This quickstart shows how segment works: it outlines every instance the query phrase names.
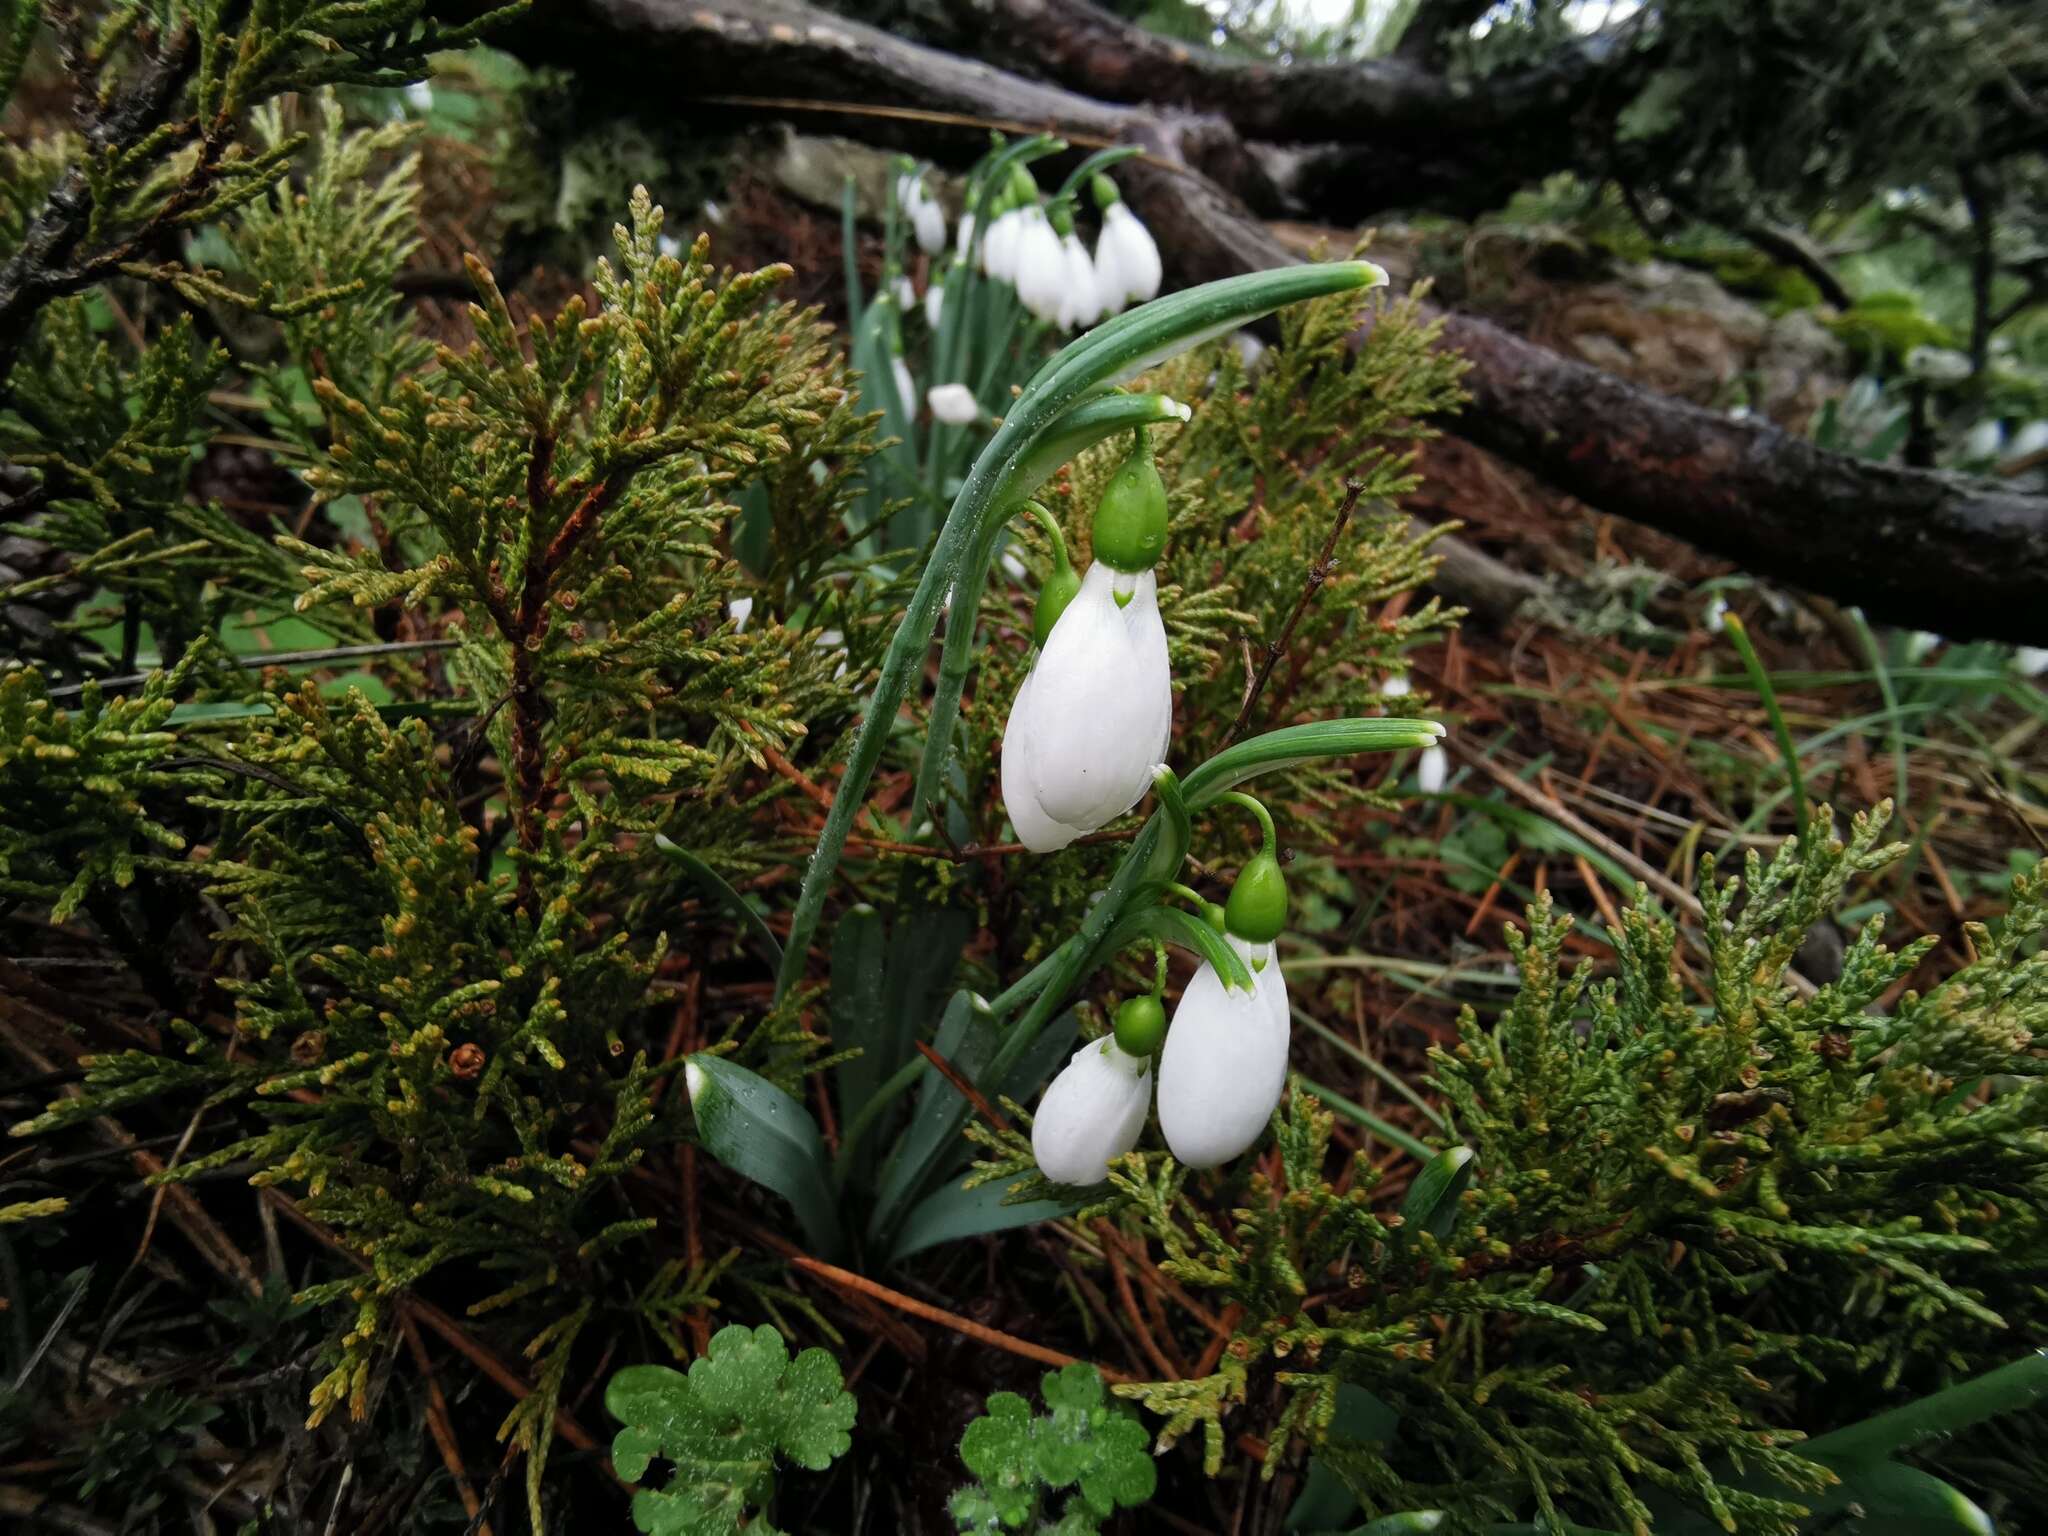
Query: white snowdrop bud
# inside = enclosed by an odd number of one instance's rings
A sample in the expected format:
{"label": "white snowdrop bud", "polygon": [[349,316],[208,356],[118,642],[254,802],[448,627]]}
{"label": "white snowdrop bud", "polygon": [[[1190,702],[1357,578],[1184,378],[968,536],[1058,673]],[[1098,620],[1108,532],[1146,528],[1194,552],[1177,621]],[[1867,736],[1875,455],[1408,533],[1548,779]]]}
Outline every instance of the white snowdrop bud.
{"label": "white snowdrop bud", "polygon": [[927,401],[936,420],[949,425],[969,425],[979,421],[982,412],[970,388],[962,383],[949,383],[933,386],[927,393]]}
{"label": "white snowdrop bud", "polygon": [[1423,749],[1419,756],[1416,767],[1418,788],[1425,794],[1436,794],[1443,790],[1448,777],[1449,763],[1447,752],[1439,745],[1433,744]]}
{"label": "white snowdrop bud", "polygon": [[1033,1154],[1044,1176],[1056,1183],[1080,1186],[1096,1184],[1107,1178],[1107,1161],[1130,1151],[1142,1133],[1152,1093],[1152,1059],[1127,1055],[1110,1036],[1081,1046],[1047,1089],[1036,1112],[1032,1133]]}
{"label": "white snowdrop bud", "polygon": [[1174,1012],[1160,1060],[1158,1101],[1161,1129],[1176,1160],[1191,1168],[1213,1168],[1241,1154],[1260,1138],[1285,1089],[1291,1028],[1285,983],[1272,944],[1254,944],[1233,935],[1227,940],[1253,973],[1252,990],[1231,989],[1206,961],[1188,986]]}
{"label": "white snowdrop bud", "polygon": [[1053,851],[1127,812],[1150,789],[1154,765],[1163,759],[1171,726],[1172,699],[1165,633],[1157,605],[1155,572],[1126,575],[1097,560],[1054,626],[1012,705],[1002,747],[1002,794],[1018,838],[1033,852]]}

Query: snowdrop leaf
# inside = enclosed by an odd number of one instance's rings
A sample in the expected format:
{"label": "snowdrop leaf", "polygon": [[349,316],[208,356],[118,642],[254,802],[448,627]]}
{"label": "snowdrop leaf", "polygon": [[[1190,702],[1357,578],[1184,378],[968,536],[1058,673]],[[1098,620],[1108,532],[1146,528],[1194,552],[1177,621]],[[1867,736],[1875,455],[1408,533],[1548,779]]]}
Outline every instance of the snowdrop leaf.
{"label": "snowdrop leaf", "polygon": [[771,967],[779,969],[782,961],[781,945],[760,914],[715,870],[694,854],[671,841],[666,835],[657,833],[654,841],[657,848],[680,866],[691,881],[708,897],[726,910],[764,953]]}
{"label": "snowdrop leaf", "polygon": [[1181,785],[1188,809],[1199,810],[1228,790],[1263,773],[1284,769],[1321,758],[1428,746],[1446,732],[1434,721],[1380,718],[1343,718],[1288,727],[1235,743],[1187,775]]}
{"label": "snowdrop leaf", "polygon": [[1439,1240],[1447,1238],[1455,1223],[1459,1200],[1472,1178],[1475,1155],[1469,1147],[1459,1146],[1440,1152],[1425,1165],[1412,1184],[1402,1207],[1403,1226],[1406,1231],[1426,1231]]}
{"label": "snowdrop leaf", "polygon": [[722,1057],[700,1052],[686,1059],[685,1078],[701,1145],[722,1164],[783,1196],[792,1205],[810,1248],[828,1257],[842,1251],[843,1231],[828,1179],[828,1161],[815,1121],[800,1102],[759,1075]]}
{"label": "snowdrop leaf", "polygon": [[892,1265],[918,1252],[940,1244],[1051,1220],[1071,1213],[1076,1206],[1057,1200],[1036,1200],[1005,1203],[1010,1190],[1006,1184],[996,1183],[968,1187],[946,1184],[917,1204],[906,1217],[888,1256]]}

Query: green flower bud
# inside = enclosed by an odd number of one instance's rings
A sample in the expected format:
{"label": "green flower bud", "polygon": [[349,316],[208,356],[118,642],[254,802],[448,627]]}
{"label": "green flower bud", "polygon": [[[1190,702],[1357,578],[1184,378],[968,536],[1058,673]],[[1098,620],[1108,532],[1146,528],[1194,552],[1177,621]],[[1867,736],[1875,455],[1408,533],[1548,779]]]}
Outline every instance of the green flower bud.
{"label": "green flower bud", "polygon": [[1082,579],[1067,560],[1062,549],[1056,567],[1044,578],[1034,612],[1033,642],[1041,647],[1045,644],[1059,618],[1082,587]]}
{"label": "green flower bud", "polygon": [[1167,540],[1168,518],[1166,491],[1144,432],[1140,431],[1131,453],[1113,474],[1094,513],[1092,537],[1095,555],[1112,568],[1127,573],[1141,573],[1158,564]]}
{"label": "green flower bud", "polygon": [[1114,1021],[1114,1038],[1119,1049],[1132,1056],[1143,1057],[1155,1054],[1164,1042],[1167,1026],[1167,1016],[1160,998],[1149,993],[1128,998],[1117,1009]]}
{"label": "green flower bud", "polygon": [[1217,933],[1223,934],[1228,932],[1226,909],[1223,905],[1204,901],[1200,907],[1199,914],[1202,920]]}
{"label": "green flower bud", "polygon": [[1120,195],[1113,181],[1107,176],[1098,172],[1091,177],[1091,193],[1098,209],[1105,210],[1120,201]]}
{"label": "green flower bud", "polygon": [[1261,850],[1244,865],[1228,897],[1225,911],[1227,932],[1253,943],[1267,943],[1275,940],[1285,927],[1288,901],[1285,878],[1277,858],[1270,852]]}

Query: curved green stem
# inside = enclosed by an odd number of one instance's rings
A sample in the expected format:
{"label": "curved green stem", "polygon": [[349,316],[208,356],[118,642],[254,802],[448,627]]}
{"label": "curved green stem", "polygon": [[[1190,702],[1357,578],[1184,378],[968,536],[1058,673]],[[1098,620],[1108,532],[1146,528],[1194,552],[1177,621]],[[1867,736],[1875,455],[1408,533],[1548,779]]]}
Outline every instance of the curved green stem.
{"label": "curved green stem", "polygon": [[1218,801],[1233,803],[1250,812],[1258,822],[1262,838],[1262,852],[1268,856],[1277,856],[1277,843],[1275,825],[1266,807],[1255,797],[1240,791],[1229,791],[1217,796]]}
{"label": "curved green stem", "polygon": [[1078,196],[1079,189],[1088,184],[1093,175],[1106,170],[1111,166],[1142,155],[1143,148],[1133,145],[1122,145],[1099,150],[1084,160],[1067,176],[1055,193],[1055,199],[1072,199]]}
{"label": "curved green stem", "polygon": [[1027,500],[1015,511],[1014,516],[1028,517],[1040,526],[1052,546],[1056,568],[1070,568],[1071,562],[1063,532],[1056,518],[1040,503],[1035,500]]}

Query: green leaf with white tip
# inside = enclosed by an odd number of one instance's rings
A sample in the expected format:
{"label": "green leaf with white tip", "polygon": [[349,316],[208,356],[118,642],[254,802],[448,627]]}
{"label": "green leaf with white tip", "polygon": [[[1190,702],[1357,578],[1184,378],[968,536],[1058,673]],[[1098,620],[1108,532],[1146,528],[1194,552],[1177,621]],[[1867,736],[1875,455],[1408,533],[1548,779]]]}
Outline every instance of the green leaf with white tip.
{"label": "green leaf with white tip", "polygon": [[686,1059],[685,1080],[701,1145],[718,1161],[743,1176],[776,1192],[791,1204],[811,1251],[830,1258],[844,1251],[844,1232],[830,1186],[828,1159],[815,1121],[799,1101],[757,1074],[723,1058],[701,1052]]}
{"label": "green leaf with white tip", "polygon": [[1426,1232],[1440,1241],[1448,1238],[1456,1222],[1459,1200],[1470,1183],[1475,1170],[1475,1155],[1470,1147],[1458,1146],[1443,1151],[1430,1160],[1416,1176],[1402,1205],[1403,1231]]}

